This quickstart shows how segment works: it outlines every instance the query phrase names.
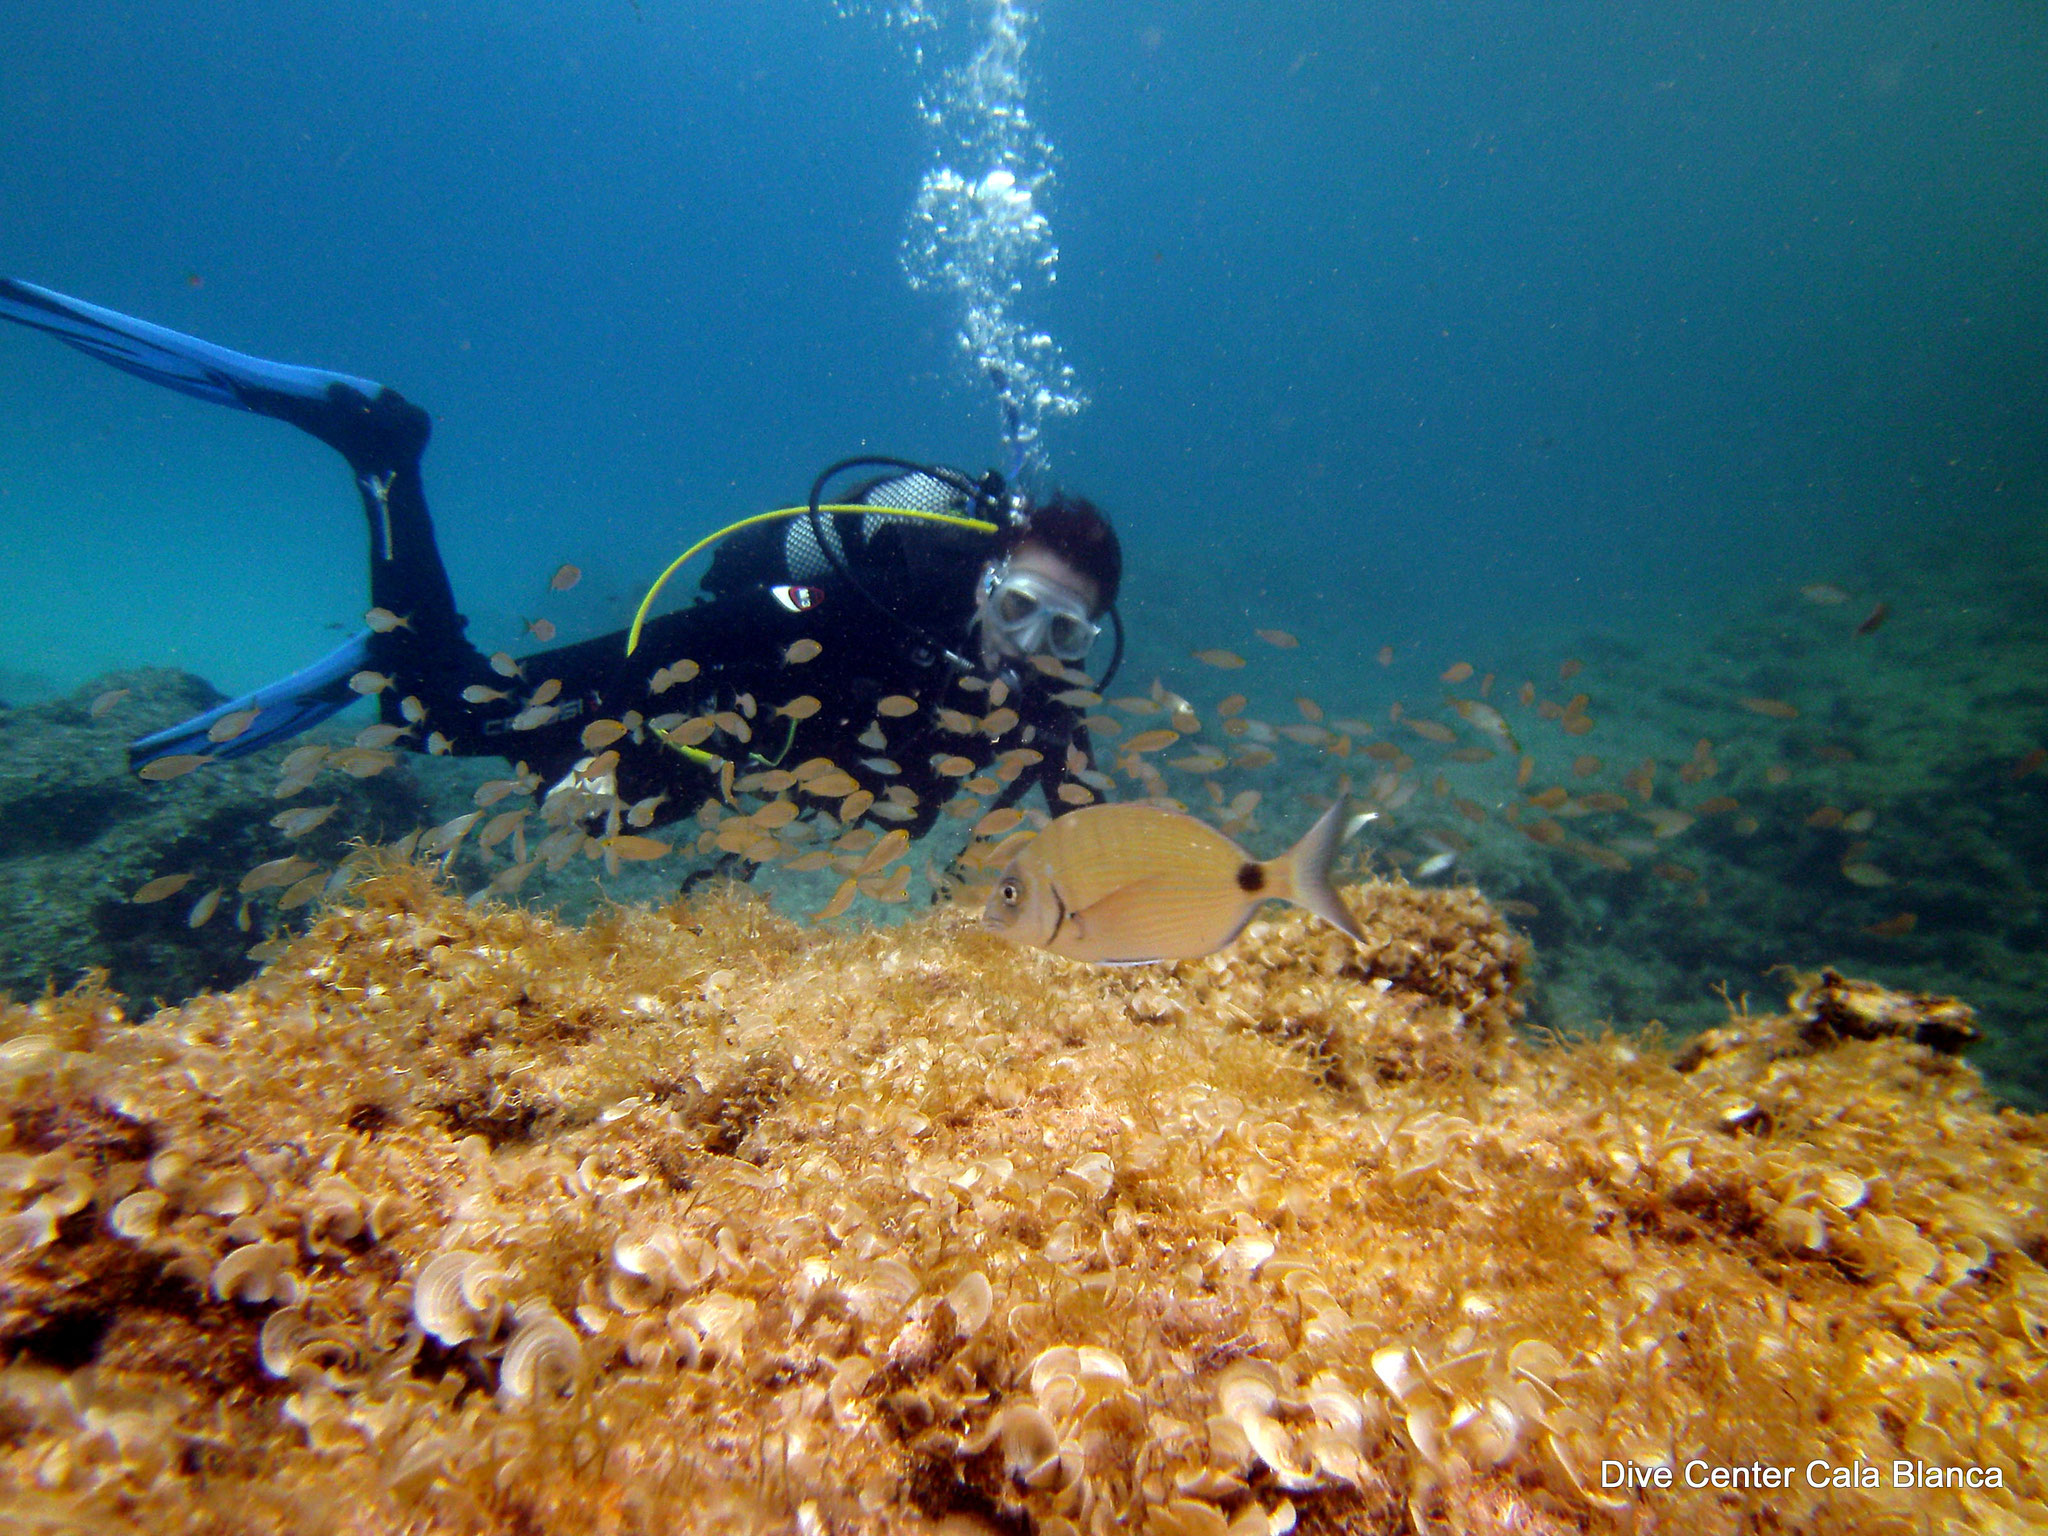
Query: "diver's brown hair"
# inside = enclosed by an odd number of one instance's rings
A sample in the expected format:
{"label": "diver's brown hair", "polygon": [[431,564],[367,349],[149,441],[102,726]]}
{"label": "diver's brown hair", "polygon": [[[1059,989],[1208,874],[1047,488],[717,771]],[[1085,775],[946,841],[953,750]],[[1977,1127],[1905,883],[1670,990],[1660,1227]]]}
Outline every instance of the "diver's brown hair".
{"label": "diver's brown hair", "polygon": [[1031,505],[1024,520],[1007,527],[1001,537],[1000,548],[1005,554],[1026,542],[1036,543],[1054,553],[1095,582],[1100,592],[1098,611],[1106,610],[1116,599],[1121,584],[1121,544],[1104,514],[1088,499],[1057,492],[1044,501]]}

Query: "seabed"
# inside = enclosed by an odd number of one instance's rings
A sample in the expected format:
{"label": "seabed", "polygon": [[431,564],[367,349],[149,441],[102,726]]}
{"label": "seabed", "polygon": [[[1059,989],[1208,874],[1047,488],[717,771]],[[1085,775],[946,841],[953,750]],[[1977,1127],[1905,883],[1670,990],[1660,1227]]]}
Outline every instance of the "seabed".
{"label": "seabed", "polygon": [[2048,1523],[2040,1459],[2048,1295],[2042,1122],[1997,1105],[1958,1053],[1974,1034],[1966,1007],[1824,975],[1797,979],[1792,1004],[1670,1047],[1638,1038],[1536,1039],[1517,1029],[1526,946],[1474,891],[1350,886],[1364,947],[1291,910],[1268,909],[1233,947],[1199,962],[1105,971],[1002,945],[957,912],[845,934],[796,925],[740,890],[603,915],[582,927],[462,900],[419,868],[382,862],[246,984],[137,1019],[94,984],[0,1011],[0,1515],[14,1531],[1101,1532],[2025,1531]]}

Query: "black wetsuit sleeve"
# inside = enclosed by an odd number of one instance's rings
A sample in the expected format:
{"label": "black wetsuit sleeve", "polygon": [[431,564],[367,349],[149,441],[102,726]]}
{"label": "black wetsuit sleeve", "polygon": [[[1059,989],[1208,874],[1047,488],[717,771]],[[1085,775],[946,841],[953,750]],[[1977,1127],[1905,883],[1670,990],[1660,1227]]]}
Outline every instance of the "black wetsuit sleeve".
{"label": "black wetsuit sleeve", "polygon": [[[454,646],[402,629],[382,638],[400,688],[419,697],[454,754],[503,756],[553,783],[591,753],[581,738],[593,719],[618,719],[630,732],[614,741],[616,793],[627,804],[665,795],[650,825],[694,813],[719,786],[705,753],[731,763],[738,774],[826,757],[879,797],[900,783],[919,796],[907,819],[896,822],[917,837],[930,829],[960,785],[934,767],[947,754],[965,755],[984,765],[1017,741],[954,736],[935,725],[938,706],[972,702],[947,696],[970,648],[975,579],[988,555],[987,538],[936,523],[841,514],[839,553],[860,580],[853,587],[827,569],[812,538],[793,538],[787,518],[742,530],[718,545],[695,603],[649,621],[631,658],[618,632],[522,656],[518,678],[499,677],[467,642]],[[402,570],[424,566],[401,551],[403,529],[419,528],[431,551],[431,527],[409,499],[416,482],[402,474],[370,482],[366,510],[392,509],[392,562]],[[747,722],[744,739],[722,729],[689,753],[663,742],[654,725],[714,715],[736,714]],[[879,718],[877,704],[891,693],[912,696],[923,706],[911,719]],[[808,660],[790,661],[791,648],[800,638],[816,644]],[[1066,734],[1061,734],[1050,772],[1063,772]],[[1004,790],[1020,793],[1035,779],[1028,772]]]}

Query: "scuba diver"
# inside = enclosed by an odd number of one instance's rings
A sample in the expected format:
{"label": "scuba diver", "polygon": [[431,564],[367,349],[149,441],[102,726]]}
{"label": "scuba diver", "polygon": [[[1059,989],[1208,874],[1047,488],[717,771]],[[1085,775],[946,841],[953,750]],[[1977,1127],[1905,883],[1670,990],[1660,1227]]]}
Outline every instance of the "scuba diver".
{"label": "scuba diver", "polygon": [[[428,414],[389,388],[352,376],[260,360],[34,286],[0,278],[0,313],[143,378],[197,397],[287,421],[338,450],[349,464],[369,524],[371,626],[312,667],[130,745],[131,767],[182,754],[235,758],[301,733],[369,693],[404,747],[523,763],[534,785],[569,793],[577,821],[605,816],[614,835],[627,805],[635,828],[676,819],[787,769],[827,786],[823,807],[851,810],[845,797],[867,791],[914,839],[929,829],[970,771],[1001,808],[1039,787],[1053,815],[1095,798],[1073,775],[1087,771],[1089,744],[1079,705],[1099,685],[1080,670],[1110,619],[1116,628],[1104,684],[1121,661],[1120,544],[1105,517],[1084,498],[1022,496],[994,471],[975,479],[949,468],[874,457],[841,461],[817,477],[806,505],[756,515],[694,545],[657,580],[629,630],[512,658],[484,656],[466,637],[425,502],[420,463],[431,433]],[[652,599],[685,559],[716,543],[694,604],[648,620]],[[223,744],[208,737],[216,722],[252,710],[255,718]],[[831,502],[825,492],[857,470],[869,474]]]}

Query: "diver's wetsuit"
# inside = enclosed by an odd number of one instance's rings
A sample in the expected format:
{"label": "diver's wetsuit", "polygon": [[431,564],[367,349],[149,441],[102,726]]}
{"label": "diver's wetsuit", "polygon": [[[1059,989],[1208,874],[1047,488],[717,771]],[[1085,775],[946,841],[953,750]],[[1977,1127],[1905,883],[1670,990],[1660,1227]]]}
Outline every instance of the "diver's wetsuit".
{"label": "diver's wetsuit", "polygon": [[[1012,748],[1027,747],[1040,757],[1002,787],[991,803],[1006,806],[1039,785],[1053,814],[1073,808],[1058,796],[1072,746],[1085,756],[1089,745],[1077,710],[1052,696],[1072,685],[1025,667],[1002,671],[1017,723],[997,736],[948,729],[940,708],[981,718],[992,713],[987,690],[957,687],[962,677],[978,676],[979,638],[971,632],[979,575],[995,553],[991,534],[887,514],[825,516],[820,524],[838,562],[822,553],[806,517],[741,529],[718,544],[696,603],[648,622],[631,657],[619,632],[524,655],[519,679],[502,678],[462,635],[421,494],[416,455],[410,464],[357,475],[371,527],[372,602],[408,620],[370,642],[370,665],[394,679],[381,704],[387,723],[403,723],[402,698],[417,697],[427,710],[420,731],[440,731],[456,755],[495,755],[524,764],[550,784],[591,756],[581,733],[595,719],[670,721],[753,708],[746,744],[722,734],[702,744],[741,772],[826,757],[878,796],[900,783],[918,795],[911,818],[901,823],[914,838],[930,828],[963,776],[937,771],[949,756],[985,768]],[[645,726],[614,743],[616,796],[627,804],[666,793],[653,822],[690,814],[718,788],[717,774]],[[846,501],[966,515],[968,496],[946,480],[910,472],[869,483]],[[559,681],[546,722],[525,730],[516,726],[536,688]],[[876,705],[889,695],[908,695],[921,706],[909,717],[882,717]],[[685,659],[697,663],[696,676],[654,691],[657,675]],[[776,709],[806,695],[821,701],[816,714],[793,720]],[[808,662],[788,662],[789,647],[805,638],[821,647]],[[478,685],[508,696],[470,704],[461,695]]]}
{"label": "diver's wetsuit", "polygon": [[[648,622],[632,658],[618,633],[524,656],[522,678],[502,679],[465,636],[424,498],[419,462],[432,432],[428,414],[391,390],[355,377],[257,359],[27,284],[0,278],[0,317],[37,328],[131,373],[189,394],[290,422],[332,446],[348,460],[369,522],[371,604],[405,620],[398,629],[357,637],[299,675],[133,744],[136,764],[181,751],[235,757],[295,734],[353,702],[350,680],[364,670],[391,677],[380,706],[386,723],[405,724],[403,700],[418,699],[426,715],[404,744],[417,750],[436,731],[457,755],[499,755],[554,783],[590,756],[580,737],[592,719],[659,721],[756,706],[748,744],[723,734],[702,744],[744,773],[770,761],[788,767],[825,756],[879,796],[897,782],[917,791],[911,834],[928,829],[960,781],[935,767],[948,756],[985,766],[1017,746],[1042,755],[995,794],[996,805],[1012,803],[1037,784],[1056,815],[1070,747],[1088,748],[1077,710],[1052,696],[1069,685],[1024,667],[1004,673],[1018,722],[998,736],[946,729],[940,707],[979,717],[989,714],[988,694],[954,686],[977,669],[979,638],[970,632],[979,573],[995,551],[991,535],[905,517],[820,514],[836,559],[822,552],[807,517],[757,525],[721,542],[694,605]],[[653,822],[690,814],[719,786],[714,773],[643,725],[616,741],[615,793],[626,804],[665,794]],[[871,484],[849,500],[926,511],[966,511],[967,493],[947,479],[911,472]],[[260,705],[257,721],[229,743],[211,743],[206,729],[224,714]],[[513,728],[535,689],[557,680],[552,716],[530,730]],[[656,672],[686,658],[699,664],[696,677],[655,694]],[[909,717],[877,719],[876,702],[889,694],[911,695],[921,707]],[[775,708],[808,693],[823,707],[793,724]],[[810,662],[788,663],[787,647],[808,637],[822,648]],[[479,686],[507,695],[472,705],[462,695]],[[858,738],[878,728],[882,749]]]}

